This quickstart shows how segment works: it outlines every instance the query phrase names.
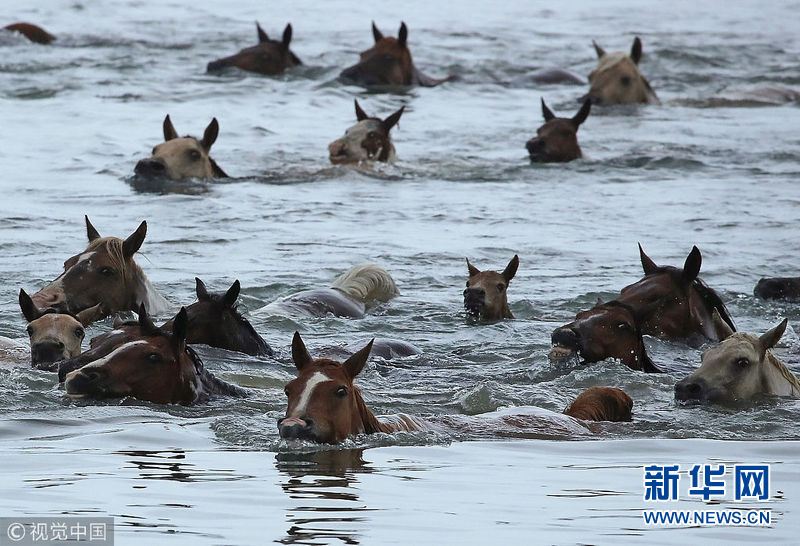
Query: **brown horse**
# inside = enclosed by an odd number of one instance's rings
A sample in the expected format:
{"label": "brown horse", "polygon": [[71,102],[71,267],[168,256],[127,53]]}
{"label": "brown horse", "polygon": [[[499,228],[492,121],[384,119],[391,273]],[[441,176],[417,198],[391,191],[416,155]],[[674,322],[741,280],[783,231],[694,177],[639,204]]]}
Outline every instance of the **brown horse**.
{"label": "brown horse", "polygon": [[162,404],[172,403],[189,404],[202,401],[213,395],[244,396],[247,391],[216,378],[204,369],[202,362],[197,355],[186,343],[188,320],[185,308],[181,308],[174,320],[172,333],[165,332],[154,325],[142,305],[139,316],[140,337],[118,347],[106,356],[67,374],[64,383],[68,397],[103,399],[103,398],[132,397],[145,401]]}
{"label": "brown horse", "polygon": [[592,103],[607,105],[644,103],[659,103],[658,98],[648,82],[641,74],[637,68],[642,56],[642,42],[637,36],[633,43],[630,54],[621,51],[606,53],[597,43],[593,42],[598,58],[598,66],[589,76],[590,90],[584,98],[590,99]]}
{"label": "brown horse", "polygon": [[4,27],[4,30],[20,33],[32,42],[42,44],[49,44],[57,38],[38,26],[30,23],[22,22],[18,23],[10,24]]}
{"label": "brown horse", "polygon": [[800,277],[788,277],[784,278],[761,278],[754,289],[754,295],[762,299],[787,300],[800,300]]}
{"label": "brown horse", "polygon": [[390,131],[398,122],[404,111],[404,106],[385,119],[368,116],[361,108],[356,98],[355,105],[357,123],[346,130],[345,135],[329,144],[329,158],[332,164],[341,164],[358,163],[366,161],[394,162],[396,158],[395,149],[390,137]]}
{"label": "brown horse", "polygon": [[359,62],[341,72],[340,78],[346,82],[364,86],[408,86],[417,85],[431,87],[453,79],[453,77],[438,79],[432,78],[419,71],[414,65],[407,43],[408,30],[404,22],[400,26],[398,37],[384,37],[373,21],[372,30],[375,43],[373,47],[361,53]]}
{"label": "brown horse", "polygon": [[481,272],[466,259],[469,277],[466,283],[466,288],[463,293],[465,308],[469,314],[483,320],[492,321],[507,318],[514,318],[509,308],[507,298],[507,289],[511,279],[515,276],[520,261],[517,254],[510,261],[502,273],[489,270]]}
{"label": "brown horse", "polygon": [[144,220],[136,231],[125,240],[114,237],[101,237],[89,220],[85,217],[89,245],[83,252],[64,261],[64,272],[47,286],[31,297],[37,307],[75,314],[100,304],[107,314],[130,310],[137,310],[143,302],[150,313],[161,313],[168,309],[169,303],[157,292],[133,258],[146,237],[147,224]]}
{"label": "brown horse", "polygon": [[770,395],[800,398],[800,380],[768,350],[777,344],[786,329],[787,319],[760,336],[739,332],[734,332],[716,311],[714,317],[714,324],[721,343],[703,352],[701,359],[701,366],[693,373],[675,385],[675,399],[680,402],[717,403],[748,402],[759,396]]}
{"label": "brown horse", "polygon": [[632,420],[632,413],[633,401],[627,393],[617,388],[594,386],[584,391],[564,410],[564,414],[586,421],[612,421],[616,422]]}
{"label": "brown horse", "polygon": [[208,63],[207,72],[219,71],[225,68],[234,66],[240,69],[266,75],[274,75],[282,73],[288,68],[303,64],[300,60],[289,48],[292,37],[292,24],[286,24],[281,40],[271,40],[257,22],[258,45],[246,48],[231,56]]}
{"label": "brown horse", "polygon": [[102,309],[102,303],[74,315],[59,312],[51,308],[42,310],[36,306],[28,294],[21,289],[19,295],[19,304],[23,315],[28,322],[27,331],[30,339],[31,355],[31,363],[40,369],[55,371],[54,362],[61,360],[75,357],[81,353],[81,344],[85,336],[85,327],[105,314]]}
{"label": "brown horse", "polygon": [[591,101],[587,99],[583,104],[578,113],[573,118],[558,118],[547,106],[542,97],[541,102],[545,124],[537,129],[537,136],[525,143],[532,162],[568,162],[582,157],[582,153],[577,141],[577,132],[579,127],[589,115],[591,107]]}
{"label": "brown horse", "polygon": [[578,313],[575,321],[555,329],[551,337],[553,347],[550,354],[551,359],[558,360],[579,357],[586,363],[598,362],[609,358],[616,359],[631,369],[651,373],[661,372],[653,363],[646,351],[636,313],[632,307],[617,300],[598,305],[590,310]]}
{"label": "brown horse", "polygon": [[164,177],[174,180],[179,180],[193,178],[201,179],[216,178],[228,178],[226,174],[209,155],[211,147],[216,140],[219,132],[219,125],[215,117],[208,125],[201,140],[191,136],[179,137],[172,123],[169,114],[164,119],[163,126],[164,142],[154,147],[150,158],[140,160],[135,167],[135,173],[140,176],[151,177]]}

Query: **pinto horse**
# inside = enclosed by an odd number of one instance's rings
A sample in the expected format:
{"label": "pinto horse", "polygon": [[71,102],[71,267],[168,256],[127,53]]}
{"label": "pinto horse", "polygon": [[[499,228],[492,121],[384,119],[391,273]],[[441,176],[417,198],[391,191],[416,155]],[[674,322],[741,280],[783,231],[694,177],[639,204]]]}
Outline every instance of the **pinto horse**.
{"label": "pinto horse", "polygon": [[364,86],[407,86],[418,85],[428,87],[432,87],[453,79],[453,76],[437,80],[424,74],[415,67],[407,43],[408,29],[402,21],[397,38],[384,36],[373,22],[372,30],[375,43],[373,47],[361,53],[359,62],[341,72],[339,77],[346,82]]}
{"label": "pinto horse", "polygon": [[186,309],[182,308],[174,319],[172,332],[167,332],[155,326],[149,318],[145,309],[141,306],[139,316],[140,337],[118,347],[106,356],[66,374],[64,383],[67,396],[74,398],[91,398],[96,399],[126,397],[130,396],[145,401],[162,404],[172,403],[189,404],[200,402],[212,395],[245,396],[246,390],[218,379],[204,369],[202,361],[186,342],[188,323]]}
{"label": "pinto horse", "polygon": [[537,129],[537,136],[529,140],[526,145],[532,162],[566,162],[583,157],[582,152],[578,144],[577,135],[578,128],[586,119],[590,113],[591,103],[589,99],[585,101],[577,114],[571,118],[558,118],[547,106],[542,97],[541,104],[545,124]]}
{"label": "pinto horse", "polygon": [[157,292],[141,269],[133,259],[146,237],[147,225],[144,220],[135,232],[124,240],[114,237],[101,237],[86,215],[85,220],[89,244],[83,252],[64,261],[64,272],[47,286],[31,297],[37,307],[54,309],[60,312],[77,314],[101,303],[105,314],[138,309],[143,302],[150,313],[157,314],[166,311],[170,304]]}
{"label": "pinto horse", "polygon": [[781,300],[800,300],[800,277],[787,277],[785,278],[764,278],[760,279],[754,289],[754,295],[762,299]]}
{"label": "pinto horse", "polygon": [[636,36],[629,54],[621,51],[608,53],[595,42],[592,41],[598,57],[598,66],[589,75],[590,90],[584,98],[595,104],[609,105],[642,103],[647,104],[659,103],[659,100],[649,83],[638,70],[638,65],[642,57],[642,44],[640,38]]}
{"label": "pinto horse", "polygon": [[49,44],[57,38],[39,26],[29,23],[23,22],[6,25],[3,29],[5,30],[19,33],[32,42],[42,44]]}
{"label": "pinto horse", "polygon": [[179,137],[168,114],[163,121],[163,130],[164,142],[154,147],[150,158],[140,160],[136,165],[134,171],[136,175],[147,177],[164,177],[174,180],[190,179],[227,178],[228,176],[210,156],[210,149],[218,137],[219,125],[214,117],[204,131],[203,138],[199,140],[192,136]]}
{"label": "pinto horse", "polygon": [[716,310],[714,316],[714,323],[720,343],[716,346],[704,351],[701,358],[701,366],[693,373],[675,385],[675,400],[681,402],[710,403],[750,402],[758,396],[771,395],[800,398],[800,380],[781,362],[770,351],[779,341],[787,326],[787,319],[760,336],[742,332],[734,332]]}
{"label": "pinto horse", "polygon": [[356,98],[355,105],[357,123],[346,130],[345,135],[329,144],[329,158],[332,164],[343,164],[358,163],[366,161],[394,162],[396,158],[395,149],[390,137],[390,131],[398,122],[404,111],[404,106],[383,120],[379,118],[369,116],[362,110]]}
{"label": "pinto horse", "polygon": [[292,316],[299,314],[315,317],[321,317],[331,314],[338,317],[363,318],[367,309],[377,301],[385,303],[399,294],[396,284],[390,274],[383,268],[375,264],[361,264],[353,267],[335,280],[330,288],[314,289],[302,291],[273,302],[256,311],[258,313],[270,312]]}
{"label": "pinto horse", "polygon": [[292,24],[286,24],[281,40],[271,40],[261,26],[256,22],[259,43],[255,46],[246,48],[233,55],[210,62],[207,66],[207,72],[219,71],[225,68],[234,66],[240,69],[266,75],[276,75],[282,73],[288,68],[303,64],[300,60],[289,48],[292,37]]}
{"label": "pinto horse", "polygon": [[517,254],[510,261],[502,273],[490,270],[480,271],[466,259],[469,276],[463,293],[464,301],[464,307],[469,314],[482,320],[492,321],[507,318],[514,318],[508,305],[507,296],[507,289],[510,282],[514,277],[517,271],[520,262]]}

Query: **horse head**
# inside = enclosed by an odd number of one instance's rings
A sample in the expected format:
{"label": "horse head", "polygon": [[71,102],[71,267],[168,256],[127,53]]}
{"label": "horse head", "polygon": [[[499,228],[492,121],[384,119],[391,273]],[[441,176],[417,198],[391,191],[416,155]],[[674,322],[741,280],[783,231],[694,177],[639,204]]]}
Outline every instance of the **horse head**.
{"label": "horse head", "polygon": [[559,118],[548,108],[543,99],[540,100],[545,124],[537,129],[537,136],[529,140],[526,145],[532,162],[568,162],[582,157],[582,153],[577,140],[577,132],[579,127],[589,115],[592,102],[587,99],[574,117],[570,118]]}
{"label": "horse head", "polygon": [[469,314],[483,320],[499,320],[503,318],[514,318],[508,306],[507,293],[508,285],[517,272],[519,259],[516,254],[501,273],[489,270],[480,271],[467,260],[469,278],[466,282],[466,288],[463,293],[464,299],[464,306]]}
{"label": "horse head", "polygon": [[598,58],[598,66],[589,76],[590,90],[586,96],[592,103],[605,105],[647,103],[659,103],[658,98],[648,82],[639,71],[638,66],[642,56],[642,44],[640,39],[636,36],[629,55],[622,51],[607,53],[595,42],[593,42]]}
{"label": "horse head", "polygon": [[329,160],[334,164],[358,163],[364,161],[370,161],[393,162],[395,158],[395,149],[390,136],[390,130],[396,125],[403,113],[404,106],[384,119],[368,116],[362,109],[355,99],[355,107],[357,123],[346,130],[345,135],[329,144]]}

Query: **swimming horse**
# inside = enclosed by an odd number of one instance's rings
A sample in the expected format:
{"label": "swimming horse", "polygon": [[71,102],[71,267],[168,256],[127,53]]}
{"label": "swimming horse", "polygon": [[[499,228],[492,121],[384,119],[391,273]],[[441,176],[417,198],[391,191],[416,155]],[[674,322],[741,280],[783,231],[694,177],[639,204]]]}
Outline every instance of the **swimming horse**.
{"label": "swimming horse", "polygon": [[243,49],[234,55],[210,62],[207,66],[207,72],[219,71],[227,67],[236,67],[243,70],[268,75],[274,75],[282,73],[288,68],[303,64],[300,60],[289,48],[292,37],[292,24],[286,24],[281,40],[271,40],[266,33],[257,22],[258,45]]}
{"label": "swimming horse", "polygon": [[346,82],[364,86],[407,86],[416,85],[431,87],[454,79],[453,76],[441,79],[432,78],[424,74],[415,67],[407,42],[408,30],[404,22],[401,23],[397,38],[383,36],[373,21],[372,30],[375,43],[373,47],[361,53],[359,62],[341,72],[339,77]]}
{"label": "swimming horse", "polygon": [[136,175],[148,177],[164,177],[174,180],[179,180],[193,178],[201,179],[216,178],[227,178],[227,175],[210,156],[210,149],[218,137],[219,125],[215,117],[206,128],[202,140],[188,135],[180,138],[172,123],[168,114],[163,121],[163,130],[164,142],[153,148],[151,157],[140,160],[136,165],[134,171]]}
{"label": "swimming horse", "polygon": [[579,127],[589,115],[591,107],[591,101],[587,99],[576,115],[571,118],[559,118],[549,109],[542,97],[541,104],[545,124],[537,129],[537,135],[525,144],[532,162],[566,162],[583,157],[577,138],[577,132]]}
{"label": "swimming horse", "polygon": [[646,104],[658,104],[659,100],[649,83],[639,71],[638,65],[642,57],[642,44],[640,38],[635,37],[630,54],[620,51],[608,53],[595,42],[592,41],[598,57],[598,65],[589,75],[590,90],[582,100],[589,99],[592,103],[604,105],[633,104],[639,103]]}
{"label": "swimming horse", "polygon": [[369,116],[362,110],[356,98],[355,105],[357,123],[346,130],[345,135],[329,144],[329,158],[332,164],[340,164],[359,163],[369,161],[375,161],[393,163],[396,158],[395,148],[391,140],[390,131],[398,122],[404,111],[404,106],[384,119]]}
{"label": "swimming horse", "polygon": [[39,26],[30,23],[22,22],[6,25],[3,29],[8,31],[20,33],[32,42],[42,44],[49,44],[57,38]]}
{"label": "swimming horse", "polygon": [[101,237],[86,215],[85,220],[89,244],[84,251],[67,259],[64,263],[64,272],[30,298],[38,308],[51,308],[76,315],[101,303],[104,314],[138,310],[140,303],[144,304],[150,314],[159,314],[169,310],[169,304],[155,289],[133,258],[145,239],[148,224],[144,220],[132,235],[124,240],[114,237]]}
{"label": "swimming horse", "polygon": [[127,397],[160,404],[191,404],[204,401],[213,395],[246,396],[248,391],[217,378],[205,369],[199,357],[186,342],[188,323],[186,309],[182,308],[173,320],[172,333],[162,330],[153,324],[142,305],[139,311],[139,325],[140,335],[118,347],[106,356],[66,374],[64,384],[67,397],[97,399]]}
{"label": "swimming horse", "polygon": [[779,300],[800,300],[800,277],[791,277],[777,278],[764,278],[760,279],[754,289],[754,295],[762,299]]}
{"label": "swimming horse", "polygon": [[507,287],[516,274],[519,264],[519,256],[515,254],[501,274],[491,270],[481,271],[471,264],[468,258],[466,261],[469,275],[463,295],[464,301],[464,307],[470,315],[482,320],[491,321],[500,320],[504,318],[514,318],[509,307],[507,297]]}
{"label": "swimming horse", "polygon": [[701,366],[693,373],[675,385],[675,399],[680,402],[715,403],[748,402],[759,396],[770,395],[800,398],[800,380],[781,362],[770,351],[779,341],[787,326],[787,319],[760,336],[742,332],[734,332],[718,312],[714,313],[714,323],[720,343],[704,351],[701,358]]}

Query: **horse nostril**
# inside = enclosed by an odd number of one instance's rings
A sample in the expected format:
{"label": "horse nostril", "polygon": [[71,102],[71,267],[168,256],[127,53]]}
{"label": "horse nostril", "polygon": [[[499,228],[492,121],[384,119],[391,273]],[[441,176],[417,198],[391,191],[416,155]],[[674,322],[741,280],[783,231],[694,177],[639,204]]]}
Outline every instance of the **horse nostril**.
{"label": "horse nostril", "polygon": [[56,343],[56,347],[60,350],[63,350],[65,346],[63,342],[59,341]]}
{"label": "horse nostril", "polygon": [[695,397],[700,394],[702,390],[701,386],[697,383],[692,383],[686,386],[686,388],[687,392],[691,395]]}

